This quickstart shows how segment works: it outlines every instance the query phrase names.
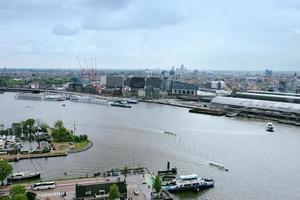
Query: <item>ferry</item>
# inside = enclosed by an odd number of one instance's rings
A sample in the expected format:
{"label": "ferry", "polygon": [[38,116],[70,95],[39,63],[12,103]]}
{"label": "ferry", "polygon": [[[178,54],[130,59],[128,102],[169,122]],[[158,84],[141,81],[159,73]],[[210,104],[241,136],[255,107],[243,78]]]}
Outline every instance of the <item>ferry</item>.
{"label": "ferry", "polygon": [[13,174],[7,178],[7,182],[11,183],[20,181],[24,180],[35,179],[40,179],[40,173],[38,172],[18,172]]}
{"label": "ferry", "polygon": [[228,171],[229,171],[228,168],[226,168],[222,165],[218,163],[214,162],[210,162],[209,165],[215,167],[216,167],[223,170]]}
{"label": "ferry", "polygon": [[201,189],[205,189],[210,188],[214,186],[214,180],[212,179],[202,178],[195,174],[190,174],[192,175],[183,175],[179,176],[173,180],[168,182],[163,188],[168,191],[171,192],[190,191],[188,190],[200,191]]}
{"label": "ferry", "polygon": [[130,108],[131,108],[131,106],[126,104],[127,103],[119,102],[113,102],[109,105],[117,107]]}
{"label": "ferry", "polygon": [[274,132],[274,127],[272,122],[268,122],[266,125],[266,131],[270,132]]}

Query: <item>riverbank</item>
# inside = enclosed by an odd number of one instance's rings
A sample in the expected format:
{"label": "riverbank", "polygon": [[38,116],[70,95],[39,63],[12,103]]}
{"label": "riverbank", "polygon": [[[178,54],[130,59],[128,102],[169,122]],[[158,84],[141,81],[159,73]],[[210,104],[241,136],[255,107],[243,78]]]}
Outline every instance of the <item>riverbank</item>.
{"label": "riverbank", "polygon": [[0,158],[6,160],[10,162],[16,162],[20,160],[29,159],[46,158],[53,157],[57,157],[66,156],[70,153],[76,153],[86,151],[90,149],[93,145],[93,142],[89,141],[82,141],[77,143],[71,144],[66,142],[62,143],[55,143],[51,144],[53,145],[55,149],[48,153],[44,153],[34,154],[31,153],[27,154],[21,154],[15,155],[17,154],[9,155],[1,155]]}

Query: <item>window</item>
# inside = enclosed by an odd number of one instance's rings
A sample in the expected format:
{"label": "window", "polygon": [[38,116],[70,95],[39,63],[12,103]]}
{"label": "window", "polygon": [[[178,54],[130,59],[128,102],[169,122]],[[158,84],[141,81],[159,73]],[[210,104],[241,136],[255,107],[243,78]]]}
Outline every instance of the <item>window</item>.
{"label": "window", "polygon": [[92,192],[90,191],[85,191],[85,195],[87,196],[91,195]]}
{"label": "window", "polygon": [[105,195],[105,190],[99,190],[99,195]]}

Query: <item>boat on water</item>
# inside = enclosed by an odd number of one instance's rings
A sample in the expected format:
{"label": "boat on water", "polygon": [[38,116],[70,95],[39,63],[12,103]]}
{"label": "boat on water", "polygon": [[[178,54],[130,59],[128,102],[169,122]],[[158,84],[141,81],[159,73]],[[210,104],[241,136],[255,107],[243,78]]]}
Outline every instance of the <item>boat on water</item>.
{"label": "boat on water", "polygon": [[266,131],[270,132],[274,132],[274,127],[272,122],[268,122],[266,125]]}
{"label": "boat on water", "polygon": [[228,171],[229,171],[228,168],[227,168],[220,164],[215,162],[210,162],[209,165],[215,167],[216,167],[223,170]]}
{"label": "boat on water", "polygon": [[43,100],[44,98],[44,97],[43,93],[36,93],[38,94],[34,93],[19,93],[16,95],[16,99],[31,100]]}
{"label": "boat on water", "polygon": [[190,174],[192,175],[183,175],[179,176],[171,181],[170,181],[162,188],[170,192],[174,192],[187,191],[191,190],[194,191],[200,191],[201,189],[205,189],[210,188],[214,186],[214,179],[202,178],[195,174]]}
{"label": "boat on water", "polygon": [[40,173],[38,172],[18,172],[13,174],[7,178],[7,182],[11,183],[20,181],[25,180],[36,179],[40,179]]}
{"label": "boat on water", "polygon": [[129,104],[137,104],[138,102],[138,100],[132,99],[128,99],[127,102]]}
{"label": "boat on water", "polygon": [[44,100],[51,101],[62,101],[66,100],[66,96],[63,94],[54,94],[48,93],[44,95]]}
{"label": "boat on water", "polygon": [[176,136],[176,133],[171,132],[167,131],[164,131],[165,134],[173,135]]}
{"label": "boat on water", "polygon": [[237,117],[239,115],[238,112],[228,112],[230,113],[225,113],[225,116],[228,117]]}
{"label": "boat on water", "polygon": [[125,103],[121,102],[113,102],[109,105],[116,107],[130,108],[131,108],[131,106]]}

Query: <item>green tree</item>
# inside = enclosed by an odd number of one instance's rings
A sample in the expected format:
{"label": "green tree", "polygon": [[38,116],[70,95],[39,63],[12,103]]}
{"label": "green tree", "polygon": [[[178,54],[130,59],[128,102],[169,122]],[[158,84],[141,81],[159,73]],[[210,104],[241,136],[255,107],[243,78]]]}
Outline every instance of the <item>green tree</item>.
{"label": "green tree", "polygon": [[25,196],[26,191],[25,186],[21,185],[15,185],[11,187],[10,192],[11,197],[15,196],[19,194],[24,194]]}
{"label": "green tree", "polygon": [[157,174],[155,177],[151,177],[152,181],[152,185],[156,193],[159,193],[160,192],[162,187],[162,183],[161,179]]}
{"label": "green tree", "polygon": [[112,184],[114,185],[110,186],[109,195],[109,199],[113,200],[121,198],[120,197],[120,195],[118,186],[116,184]]}
{"label": "green tree", "polygon": [[59,120],[55,122],[54,127],[56,129],[64,128],[63,122],[60,120]]}
{"label": "green tree", "polygon": [[12,195],[11,200],[28,200],[26,194],[17,194],[13,196]]}
{"label": "green tree", "polygon": [[13,168],[12,167],[8,162],[4,160],[0,160],[0,179],[2,183],[3,186],[4,182],[3,184],[4,179],[6,179],[9,174],[12,173]]}
{"label": "green tree", "polygon": [[126,178],[129,171],[128,166],[124,166],[123,173],[125,177]]}
{"label": "green tree", "polygon": [[29,191],[27,191],[26,194],[28,200],[35,200],[37,195],[36,193]]}

